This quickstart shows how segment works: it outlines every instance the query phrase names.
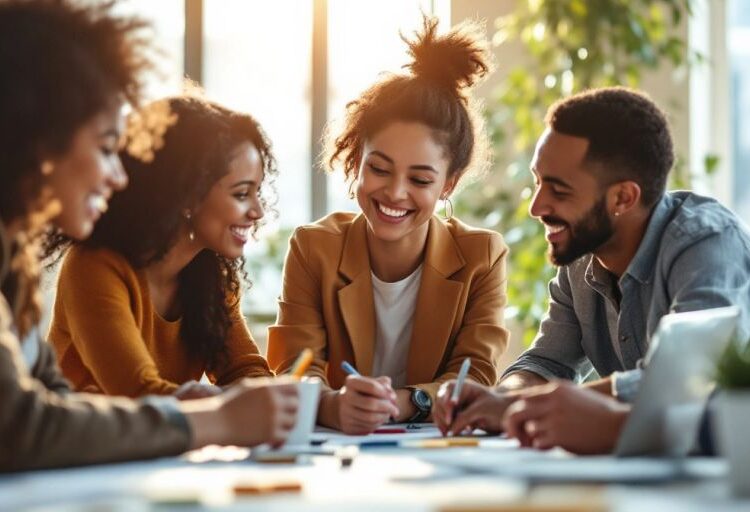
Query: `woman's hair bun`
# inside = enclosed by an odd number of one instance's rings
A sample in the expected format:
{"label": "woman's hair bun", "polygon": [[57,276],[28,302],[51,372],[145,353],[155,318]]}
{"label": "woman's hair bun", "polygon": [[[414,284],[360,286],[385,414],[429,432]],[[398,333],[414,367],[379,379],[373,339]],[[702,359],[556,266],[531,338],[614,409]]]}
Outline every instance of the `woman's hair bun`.
{"label": "woman's hair bun", "polygon": [[407,66],[415,76],[435,83],[440,86],[459,92],[462,88],[471,86],[487,74],[490,70],[490,59],[483,28],[479,23],[465,22],[453,28],[445,35],[437,35],[438,19],[424,16],[422,32],[416,32],[416,37],[413,41],[401,36],[409,47],[409,53],[413,59]]}

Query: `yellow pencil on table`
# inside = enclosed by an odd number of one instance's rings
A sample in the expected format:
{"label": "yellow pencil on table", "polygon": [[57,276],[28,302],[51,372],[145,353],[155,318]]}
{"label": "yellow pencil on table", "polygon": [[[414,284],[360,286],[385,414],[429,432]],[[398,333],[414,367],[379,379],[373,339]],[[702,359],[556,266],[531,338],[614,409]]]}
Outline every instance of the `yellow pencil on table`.
{"label": "yellow pencil on table", "polygon": [[466,437],[454,437],[452,438],[422,439],[402,441],[401,445],[405,447],[414,448],[440,449],[441,448],[468,447],[475,447],[480,446],[479,439]]}
{"label": "yellow pencil on table", "polygon": [[311,349],[305,348],[299,355],[296,360],[292,367],[291,372],[291,376],[295,378],[300,379],[305,373],[309,367],[313,359],[313,353]]}

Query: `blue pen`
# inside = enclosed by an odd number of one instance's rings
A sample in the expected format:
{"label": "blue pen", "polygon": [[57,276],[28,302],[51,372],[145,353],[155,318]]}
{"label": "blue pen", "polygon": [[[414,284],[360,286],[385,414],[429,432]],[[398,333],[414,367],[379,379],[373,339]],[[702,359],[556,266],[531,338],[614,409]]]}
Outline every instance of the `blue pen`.
{"label": "blue pen", "polygon": [[379,448],[396,447],[400,446],[399,441],[380,440],[376,441],[375,440],[371,441],[363,441],[359,443],[359,449]]}
{"label": "blue pen", "polygon": [[349,375],[357,376],[361,376],[359,372],[348,362],[346,361],[342,361],[341,366],[342,369]]}
{"label": "blue pen", "polygon": [[[357,376],[361,376],[361,375],[350,363],[346,361],[342,361],[341,366],[341,367],[348,375]],[[393,417],[391,417],[391,421],[393,421]]]}

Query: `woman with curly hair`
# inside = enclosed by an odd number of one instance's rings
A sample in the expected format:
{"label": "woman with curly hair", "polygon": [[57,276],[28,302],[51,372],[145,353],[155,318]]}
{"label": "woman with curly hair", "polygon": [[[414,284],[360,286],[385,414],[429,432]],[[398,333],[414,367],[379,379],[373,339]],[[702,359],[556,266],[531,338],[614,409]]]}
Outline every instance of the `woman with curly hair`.
{"label": "woman with curly hair", "polygon": [[[301,349],[309,346],[316,356],[309,374],[319,376],[329,386],[321,394],[318,422],[351,433],[368,433],[390,419],[398,421],[422,421],[428,418],[439,384],[455,377],[465,358],[471,358],[470,379],[489,385],[497,380],[499,359],[507,344],[508,333],[504,327],[506,245],[499,234],[469,227],[451,216],[445,221],[434,215],[438,199],[447,200],[467,171],[484,168],[485,137],[468,94],[468,88],[489,70],[482,41],[469,26],[460,26],[439,37],[435,20],[425,19],[423,32],[408,47],[413,58],[409,73],[386,76],[347,105],[344,128],[332,141],[327,161],[331,169],[340,164],[362,211],[358,213],[335,213],[295,231],[285,263],[283,288],[276,325],[269,328],[269,362],[278,372],[287,369]],[[342,367],[344,360],[353,364],[362,376],[347,376]]]}
{"label": "woman with curly hair", "polygon": [[257,445],[261,443],[282,444],[294,422],[297,405],[296,388],[289,383],[271,384],[258,379],[242,381],[215,398],[178,401],[173,397],[149,397],[138,401],[73,392],[61,374],[50,345],[39,339],[39,257],[42,234],[53,226],[69,237],[80,240],[88,236],[112,194],[128,184],[116,151],[122,130],[122,100],[136,104],[141,94],[141,75],[150,65],[143,21],[113,15],[113,2],[75,3],[69,0],[5,0],[0,5],[0,208],[0,472],[86,464],[171,455],[209,444]]}
{"label": "woman with curly hair", "polygon": [[[155,118],[162,109],[174,116],[163,137],[163,146],[149,155],[148,161],[132,156],[143,131],[135,131],[120,156],[130,183],[126,190],[115,195],[91,236],[68,251],[61,269],[49,338],[57,350],[60,367],[77,390],[135,397],[147,394],[173,394],[181,398],[212,394],[241,378],[273,375],[250,335],[240,310],[240,284],[243,248],[263,217],[265,200],[260,195],[277,171],[269,143],[255,119],[195,97],[175,97],[150,104],[138,116]],[[214,385],[197,384],[204,371]]]}

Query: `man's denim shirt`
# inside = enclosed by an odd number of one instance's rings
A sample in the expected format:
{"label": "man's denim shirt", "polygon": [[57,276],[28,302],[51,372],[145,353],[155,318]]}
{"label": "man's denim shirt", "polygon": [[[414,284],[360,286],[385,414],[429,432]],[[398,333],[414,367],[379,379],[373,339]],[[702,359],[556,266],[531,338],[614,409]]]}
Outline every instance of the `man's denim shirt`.
{"label": "man's denim shirt", "polygon": [[[745,338],[750,334],[750,234],[747,227],[731,212],[712,199],[681,191],[666,193],[654,208],[642,241],[630,265],[618,281],[589,254],[558,270],[556,277],[549,283],[550,305],[533,344],[503,375],[525,370],[549,379],[559,378],[581,381],[591,373],[592,367],[602,376],[615,374],[622,387],[616,394],[626,401],[631,399],[640,376],[639,363],[646,353],[650,340],[662,316],[669,313],[736,305],[741,309],[739,335]],[[619,286],[621,299],[618,305],[613,288]]]}

